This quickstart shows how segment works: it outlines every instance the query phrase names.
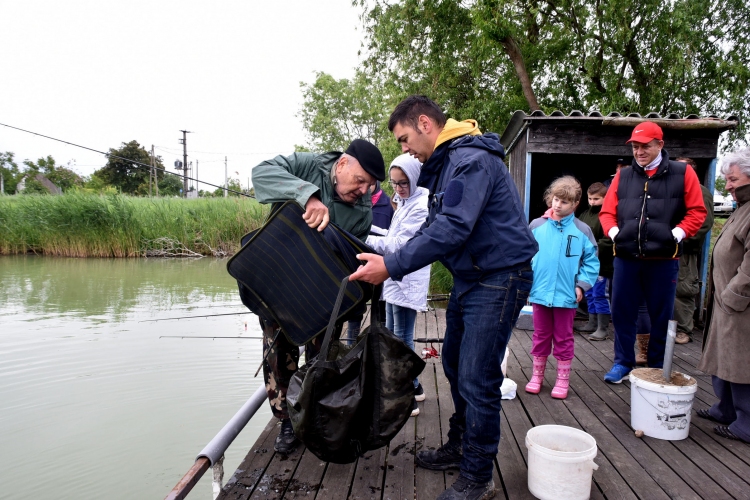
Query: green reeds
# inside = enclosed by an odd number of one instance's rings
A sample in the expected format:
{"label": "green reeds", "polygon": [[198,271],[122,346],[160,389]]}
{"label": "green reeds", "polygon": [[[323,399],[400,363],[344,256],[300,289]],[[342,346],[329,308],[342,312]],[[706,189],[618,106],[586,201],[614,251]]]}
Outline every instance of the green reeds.
{"label": "green reeds", "polygon": [[165,239],[184,249],[204,255],[225,255],[234,253],[239,247],[241,236],[261,225],[268,210],[253,199],[239,198],[206,198],[190,200],[175,198],[139,198],[120,195],[104,196],[76,193],[58,196],[36,195],[0,196],[0,254],[34,253],[48,255],[79,257],[135,257],[159,250],[154,242]]}

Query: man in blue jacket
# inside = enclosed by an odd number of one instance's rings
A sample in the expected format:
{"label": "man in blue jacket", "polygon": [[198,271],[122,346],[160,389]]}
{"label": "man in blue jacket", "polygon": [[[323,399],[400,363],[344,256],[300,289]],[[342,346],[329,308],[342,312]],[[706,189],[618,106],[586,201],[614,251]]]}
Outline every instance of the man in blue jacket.
{"label": "man in blue jacket", "polygon": [[419,452],[415,460],[420,467],[436,470],[460,468],[459,480],[439,496],[439,500],[492,498],[495,493],[492,470],[499,443],[502,375],[501,363],[512,329],[531,288],[533,277],[530,262],[539,247],[528,227],[517,190],[503,161],[504,151],[495,133],[481,134],[474,119],[461,122],[446,118],[439,106],[425,96],[411,96],[400,103],[390,117],[389,126],[402,148],[423,163],[418,185],[429,189],[431,197],[428,220],[423,228],[397,252],[384,257],[372,254],[360,254],[358,258],[368,262],[349,278],[377,284],[390,277],[398,281],[408,274],[436,261],[442,262],[453,275],[454,283],[446,313],[446,327],[442,360],[445,373],[450,383],[455,412],[451,418],[447,443],[436,450]]}

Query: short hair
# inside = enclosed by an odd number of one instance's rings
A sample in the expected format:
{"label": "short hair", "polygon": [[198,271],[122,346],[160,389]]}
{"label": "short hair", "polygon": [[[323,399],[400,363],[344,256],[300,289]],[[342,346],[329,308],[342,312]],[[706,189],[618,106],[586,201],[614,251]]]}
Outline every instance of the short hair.
{"label": "short hair", "polygon": [[696,161],[692,159],[687,157],[680,157],[676,158],[676,161],[683,162],[687,164],[693,168],[693,169],[697,170],[697,166]]}
{"label": "short hair", "polygon": [[735,165],[739,168],[740,172],[746,176],[750,177],[750,147],[746,147],[730,153],[725,156],[722,160],[721,173],[727,175],[732,165]]}
{"label": "short hair", "polygon": [[603,196],[605,196],[608,190],[608,189],[603,183],[599,182],[595,182],[588,187],[587,192],[589,196],[597,194]]}
{"label": "short hair", "polygon": [[545,195],[545,202],[547,197],[549,197],[549,204],[554,196],[562,200],[573,202],[579,202],[582,195],[582,189],[578,180],[572,176],[564,176],[554,180],[550,185]]}
{"label": "short hair", "polygon": [[434,101],[423,95],[412,95],[401,101],[396,107],[390,116],[388,123],[388,129],[392,132],[396,125],[400,123],[411,126],[413,128],[418,130],[418,119],[420,115],[425,115],[434,121],[439,127],[443,127],[447,120],[446,116],[438,105]]}

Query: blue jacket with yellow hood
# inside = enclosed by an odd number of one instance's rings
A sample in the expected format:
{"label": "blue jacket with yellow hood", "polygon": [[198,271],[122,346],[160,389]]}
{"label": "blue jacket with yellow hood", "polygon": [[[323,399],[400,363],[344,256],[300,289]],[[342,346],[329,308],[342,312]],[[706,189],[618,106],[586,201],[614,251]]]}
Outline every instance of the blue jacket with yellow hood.
{"label": "blue jacket with yellow hood", "polygon": [[385,256],[385,264],[392,279],[396,280],[435,261],[443,263],[453,275],[455,291],[461,295],[478,283],[484,275],[502,271],[510,271],[528,264],[537,251],[537,243],[529,229],[517,190],[504,163],[504,150],[497,135],[491,132],[482,135],[475,120],[458,121],[449,119],[437,140],[434,152],[422,167],[418,184],[430,191],[429,217],[424,227],[396,253]]}

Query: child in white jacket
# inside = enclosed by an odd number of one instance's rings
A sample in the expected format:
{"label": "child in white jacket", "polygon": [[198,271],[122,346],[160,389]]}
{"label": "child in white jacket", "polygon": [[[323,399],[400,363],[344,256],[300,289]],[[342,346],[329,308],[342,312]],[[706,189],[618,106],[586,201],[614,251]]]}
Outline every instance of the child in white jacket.
{"label": "child in white jacket", "polygon": [[[416,186],[420,173],[421,163],[409,154],[403,154],[394,159],[389,169],[390,182],[395,192],[393,202],[397,205],[390,227],[384,236],[369,235],[366,242],[379,254],[386,255],[397,251],[422,227],[428,215],[428,205],[429,193],[427,189]],[[427,295],[430,278],[430,267],[427,266],[406,276],[401,281],[385,280],[383,287],[383,299],[386,303],[386,327],[413,349],[414,345],[413,338],[417,312],[427,310]],[[415,379],[415,400],[413,404],[412,417],[419,414],[418,401],[424,401],[425,397],[421,384]]]}

